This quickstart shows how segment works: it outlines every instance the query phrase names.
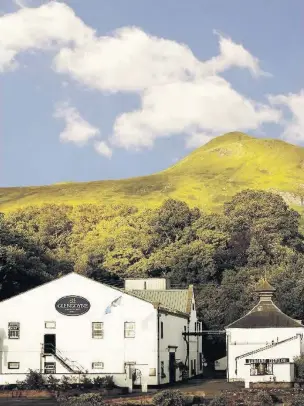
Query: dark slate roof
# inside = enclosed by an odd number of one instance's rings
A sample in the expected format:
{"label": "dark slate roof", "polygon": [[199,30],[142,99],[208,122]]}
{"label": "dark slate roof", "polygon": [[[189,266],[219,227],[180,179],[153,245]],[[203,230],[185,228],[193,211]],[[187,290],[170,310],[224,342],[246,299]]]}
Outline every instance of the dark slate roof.
{"label": "dark slate roof", "polygon": [[159,303],[166,308],[188,314],[190,309],[189,308],[189,299],[190,301],[190,307],[191,305],[192,296],[188,289],[182,289],[180,290],[129,290],[124,293],[130,293],[136,296],[152,303]]}
{"label": "dark slate roof", "polygon": [[285,314],[270,300],[261,300],[251,311],[241,318],[232,323],[225,328],[287,328],[304,327],[301,323],[293,319]]}

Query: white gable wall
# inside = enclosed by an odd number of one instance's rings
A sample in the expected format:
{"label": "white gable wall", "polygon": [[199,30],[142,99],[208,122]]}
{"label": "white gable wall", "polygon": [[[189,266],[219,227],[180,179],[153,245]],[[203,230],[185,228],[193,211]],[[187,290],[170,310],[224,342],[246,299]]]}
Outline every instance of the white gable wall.
{"label": "white gable wall", "polygon": [[[237,374],[236,371],[236,358],[243,354],[262,348],[273,343],[279,342],[304,333],[304,327],[302,328],[267,328],[245,329],[238,329],[236,328],[226,329],[228,346],[227,350],[228,360],[228,377],[229,381],[238,380],[245,380],[249,366],[243,366],[246,368],[245,373],[243,368],[237,368]],[[299,345],[293,340],[291,340],[267,350],[267,358],[290,358],[301,354],[302,340],[299,341]],[[251,358],[264,358],[261,356],[262,352],[257,352],[255,355],[245,357],[248,359]],[[238,361],[238,365],[243,362],[244,359],[240,359],[243,361]],[[287,355],[291,350],[292,357]],[[255,377],[255,379],[261,379],[261,377]],[[269,376],[265,379],[269,380]]]}
{"label": "white gable wall", "polygon": [[[99,372],[92,369],[92,362],[104,362],[104,368],[100,373],[117,374],[125,373],[124,363],[129,361],[147,365],[151,368],[157,368],[157,313],[152,304],[126,294],[114,289],[75,274],[71,274],[0,303],[0,343],[1,349],[0,374],[27,373],[29,368],[36,370],[40,368],[40,353],[45,334],[56,334],[56,347],[67,357],[71,360],[76,361],[86,370],[90,372]],[[58,299],[70,295],[78,295],[87,299],[91,305],[90,310],[82,316],[66,316],[59,313],[55,308],[55,304]],[[20,322],[20,339],[8,339],[8,322]],[[104,339],[92,339],[92,322],[104,322]],[[124,323],[128,321],[136,323],[136,338],[124,338]],[[121,305],[112,309],[111,314],[105,314],[106,306],[122,295]],[[8,369],[8,362],[20,362],[20,370],[13,371]],[[56,329],[45,329],[45,321],[56,321]],[[65,373],[69,372],[56,360],[56,371]],[[2,381],[5,382],[5,376],[2,375]]]}

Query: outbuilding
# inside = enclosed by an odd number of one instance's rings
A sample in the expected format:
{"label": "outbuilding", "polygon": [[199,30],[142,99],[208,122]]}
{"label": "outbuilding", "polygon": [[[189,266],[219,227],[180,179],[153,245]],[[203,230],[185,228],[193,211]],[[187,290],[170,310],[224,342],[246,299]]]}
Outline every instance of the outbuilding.
{"label": "outbuilding", "polygon": [[228,366],[227,371],[227,377],[228,381],[244,381],[246,387],[249,387],[251,382],[267,382],[271,381],[282,382],[292,382],[294,379],[294,359],[303,353],[303,340],[304,326],[300,321],[293,319],[282,312],[273,302],[273,297],[275,290],[264,278],[260,282],[256,290],[259,295],[259,302],[253,309],[244,316],[226,327],[226,338]]}
{"label": "outbuilding", "polygon": [[166,279],[154,279],[126,280],[125,289],[119,289],[93,280],[73,272],[0,303],[0,384],[14,383],[23,379],[30,369],[58,376],[67,375],[76,379],[84,373],[91,377],[111,375],[118,386],[131,388],[133,384],[150,385],[160,385],[181,380],[185,376],[194,376],[202,373],[202,364],[201,341],[197,337],[190,342],[185,339],[183,332],[199,328],[200,324],[197,319],[195,301],[192,285],[187,289],[170,289]]}

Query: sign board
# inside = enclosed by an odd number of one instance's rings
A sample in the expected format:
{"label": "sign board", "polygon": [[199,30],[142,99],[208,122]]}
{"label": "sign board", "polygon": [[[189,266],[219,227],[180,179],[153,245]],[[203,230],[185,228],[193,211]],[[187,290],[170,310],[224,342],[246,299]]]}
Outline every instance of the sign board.
{"label": "sign board", "polygon": [[289,358],[279,358],[277,359],[247,359],[245,360],[245,364],[258,364],[262,363],[269,364],[277,364],[288,363],[290,362]]}
{"label": "sign board", "polygon": [[72,295],[70,296],[66,296],[61,298],[55,303],[55,307],[58,312],[64,315],[69,316],[77,316],[82,315],[89,311],[90,307],[90,304],[88,300],[80,296],[76,296]]}

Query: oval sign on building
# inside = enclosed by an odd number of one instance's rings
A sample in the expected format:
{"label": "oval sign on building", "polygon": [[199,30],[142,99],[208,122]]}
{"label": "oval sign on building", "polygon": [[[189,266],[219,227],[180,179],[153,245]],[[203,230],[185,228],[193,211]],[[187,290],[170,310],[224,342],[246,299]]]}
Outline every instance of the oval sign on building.
{"label": "oval sign on building", "polygon": [[78,296],[70,295],[72,296],[66,296],[61,298],[55,303],[55,307],[58,312],[64,315],[69,316],[77,316],[82,315],[89,311],[90,307],[90,304],[88,300],[82,297]]}

